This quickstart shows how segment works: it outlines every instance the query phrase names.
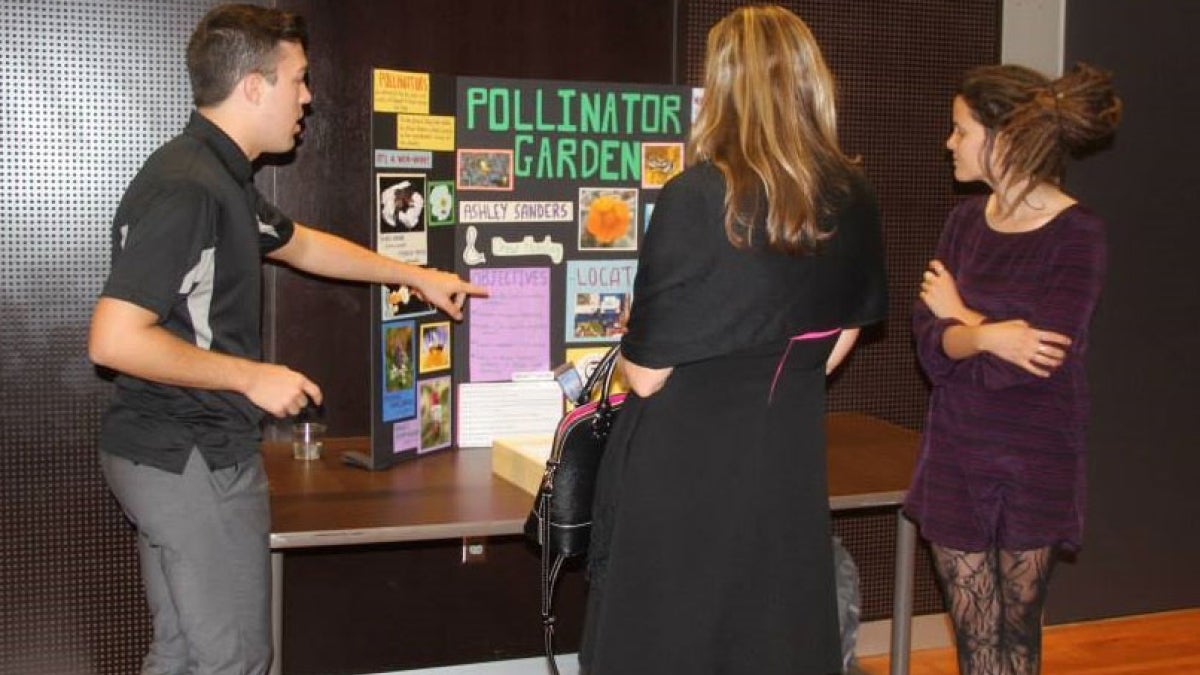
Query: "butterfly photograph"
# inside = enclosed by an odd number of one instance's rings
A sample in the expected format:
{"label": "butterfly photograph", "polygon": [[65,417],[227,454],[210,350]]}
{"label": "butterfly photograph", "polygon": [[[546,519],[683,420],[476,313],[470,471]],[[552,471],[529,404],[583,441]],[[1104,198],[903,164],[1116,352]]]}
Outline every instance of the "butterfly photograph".
{"label": "butterfly photograph", "polygon": [[682,171],[684,162],[684,147],[682,143],[642,143],[642,188],[647,189],[657,189],[662,187],[668,180]]}

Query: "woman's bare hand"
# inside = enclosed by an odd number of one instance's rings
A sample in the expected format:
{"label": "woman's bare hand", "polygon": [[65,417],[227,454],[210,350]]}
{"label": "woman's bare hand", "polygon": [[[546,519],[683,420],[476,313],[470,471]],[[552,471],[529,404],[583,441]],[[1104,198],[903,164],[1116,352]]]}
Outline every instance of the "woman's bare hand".
{"label": "woman's bare hand", "polygon": [[1040,377],[1047,377],[1064,362],[1071,341],[1070,337],[1051,331],[1038,329],[1031,326],[1024,320],[1017,319],[983,325],[977,328],[980,349],[996,356]]}
{"label": "woman's bare hand", "polygon": [[941,319],[954,318],[967,323],[972,323],[967,320],[969,311],[959,295],[955,279],[948,269],[939,260],[930,260],[929,266],[923,275],[921,286],[920,298],[935,316]]}

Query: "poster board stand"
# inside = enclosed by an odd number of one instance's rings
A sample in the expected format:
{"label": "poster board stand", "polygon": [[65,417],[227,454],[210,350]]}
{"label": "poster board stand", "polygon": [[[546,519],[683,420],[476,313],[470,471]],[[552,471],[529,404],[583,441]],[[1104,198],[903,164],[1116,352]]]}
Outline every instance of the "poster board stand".
{"label": "poster board stand", "polygon": [[625,330],[639,252],[659,189],[682,169],[698,90],[682,86],[441,76],[397,70],[373,70],[371,247],[381,253],[407,262],[451,271],[490,290],[488,297],[469,300],[464,321],[456,324],[402,287],[375,286],[371,318],[371,453],[347,460],[375,471],[435,451],[462,446],[490,446],[494,437],[551,434],[564,406],[554,368],[571,361],[586,381],[589,369]]}

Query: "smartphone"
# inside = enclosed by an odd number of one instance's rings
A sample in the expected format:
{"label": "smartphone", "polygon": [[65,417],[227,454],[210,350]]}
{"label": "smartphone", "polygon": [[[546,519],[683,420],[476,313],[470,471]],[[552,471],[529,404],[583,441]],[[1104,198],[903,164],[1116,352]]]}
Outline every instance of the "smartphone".
{"label": "smartphone", "polygon": [[555,378],[563,392],[566,398],[572,401],[576,401],[582,393],[583,383],[579,373],[575,367],[573,362],[569,361],[555,368],[553,372]]}

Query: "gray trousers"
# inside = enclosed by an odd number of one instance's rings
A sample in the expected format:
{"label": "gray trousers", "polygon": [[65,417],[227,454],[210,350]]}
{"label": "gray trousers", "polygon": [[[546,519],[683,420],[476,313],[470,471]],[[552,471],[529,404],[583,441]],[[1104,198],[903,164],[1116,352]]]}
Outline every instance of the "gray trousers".
{"label": "gray trousers", "polygon": [[267,673],[271,659],[270,604],[269,500],[266,475],[260,457],[212,472],[197,450],[193,450],[183,475],[177,475],[101,452],[101,466],[109,486],[137,530],[141,571],[153,622],[153,641],[141,671],[142,675],[255,675]]}

